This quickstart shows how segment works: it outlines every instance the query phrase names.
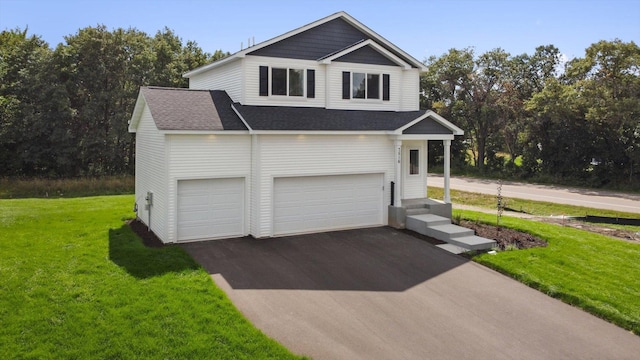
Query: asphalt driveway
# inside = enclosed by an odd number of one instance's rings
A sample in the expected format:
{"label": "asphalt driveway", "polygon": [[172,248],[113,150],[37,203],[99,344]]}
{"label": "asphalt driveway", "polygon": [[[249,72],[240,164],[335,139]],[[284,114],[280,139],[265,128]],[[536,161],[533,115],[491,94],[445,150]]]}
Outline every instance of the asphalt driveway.
{"label": "asphalt driveway", "polygon": [[216,284],[224,290],[235,304],[257,327],[296,353],[319,359],[636,359],[640,353],[640,337],[534,290],[485,267],[446,252],[420,239],[390,228],[383,227],[271,239],[232,239],[186,244],[182,245],[211,275]]}

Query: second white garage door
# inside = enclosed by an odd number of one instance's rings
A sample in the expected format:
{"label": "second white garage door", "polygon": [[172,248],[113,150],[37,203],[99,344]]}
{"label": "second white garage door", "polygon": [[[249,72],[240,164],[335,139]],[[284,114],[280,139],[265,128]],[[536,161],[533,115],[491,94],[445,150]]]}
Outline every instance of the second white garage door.
{"label": "second white garage door", "polygon": [[383,225],[383,174],[356,174],[349,175],[275,178],[274,183],[274,235],[281,235],[370,226]]}
{"label": "second white garage door", "polygon": [[224,178],[222,179],[210,179],[184,180],[178,181],[178,206],[177,217],[178,221],[177,228],[178,241],[184,241],[228,237],[237,237],[243,235],[244,213],[244,178]]}

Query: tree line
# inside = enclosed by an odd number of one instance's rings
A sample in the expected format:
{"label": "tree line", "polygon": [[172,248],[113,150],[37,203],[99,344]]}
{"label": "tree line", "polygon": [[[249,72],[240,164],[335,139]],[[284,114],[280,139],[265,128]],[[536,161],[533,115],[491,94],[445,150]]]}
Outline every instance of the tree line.
{"label": "tree line", "polygon": [[464,141],[454,143],[453,156],[459,167],[473,165],[477,172],[522,178],[545,179],[555,182],[567,182],[597,187],[612,184],[638,188],[640,184],[640,49],[634,42],[599,41],[586,49],[585,56],[562,64],[560,51],[553,45],[537,47],[532,55],[524,54],[513,56],[499,48],[477,55],[472,48],[453,49],[438,57],[432,56],[424,62],[429,69],[421,76],[422,106],[433,109],[465,130]]}
{"label": "tree line", "polygon": [[[611,182],[638,185],[640,170],[640,48],[634,43],[615,40],[595,43],[585,50],[585,56],[563,64],[559,50],[554,45],[540,46],[531,54],[512,55],[499,48],[477,55],[473,48],[453,49],[440,56],[432,56],[424,61],[428,70],[421,75],[421,108],[434,110],[466,131],[462,140],[453,142],[453,166],[471,168],[478,172],[524,178],[549,178],[553,181],[570,180],[597,187]],[[126,131],[140,86],[188,87],[182,73],[230,54],[219,50],[212,54],[206,53],[193,41],[184,42],[172,30],[165,28],[152,36],[132,28],[109,30],[104,26],[82,28],[53,49],[37,35],[27,35],[27,30],[5,30],[0,33],[0,176],[41,177],[68,177],[134,174],[135,136]],[[434,148],[429,153],[434,163],[442,150]]]}
{"label": "tree line", "polygon": [[27,30],[7,30],[0,32],[0,176],[45,177],[49,178],[134,174],[135,136],[128,133],[128,123],[135,104],[140,86],[154,85],[186,88],[188,84],[182,73],[227,55],[219,50],[212,54],[206,53],[193,41],[184,42],[171,30],[166,28],[151,36],[135,29],[117,29],[110,31],[103,25],[80,29],[76,34],[65,37],[65,41],[53,49],[37,35],[27,35]]}

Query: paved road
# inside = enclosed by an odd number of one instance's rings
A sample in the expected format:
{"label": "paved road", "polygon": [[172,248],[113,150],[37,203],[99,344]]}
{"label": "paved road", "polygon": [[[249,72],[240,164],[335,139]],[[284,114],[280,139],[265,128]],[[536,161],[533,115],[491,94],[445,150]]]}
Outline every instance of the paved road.
{"label": "paved road", "polygon": [[386,227],[268,239],[231,239],[181,245],[210,273],[216,284],[226,292],[236,306],[254,325],[296,353],[323,359],[637,359],[640,352],[640,337],[541,293],[487,268],[449,253],[411,235]]}
{"label": "paved road", "polygon": [[[536,185],[513,182],[504,182],[502,188],[502,195],[507,198],[517,198],[542,201],[595,208],[613,210],[640,214],[640,195],[588,189],[582,189],[559,186]],[[497,194],[497,181],[462,177],[452,177],[450,183],[452,189],[464,191],[495,195]],[[443,187],[444,181],[442,175],[436,174],[428,174],[428,186]],[[583,214],[565,214],[569,215],[585,215]]]}

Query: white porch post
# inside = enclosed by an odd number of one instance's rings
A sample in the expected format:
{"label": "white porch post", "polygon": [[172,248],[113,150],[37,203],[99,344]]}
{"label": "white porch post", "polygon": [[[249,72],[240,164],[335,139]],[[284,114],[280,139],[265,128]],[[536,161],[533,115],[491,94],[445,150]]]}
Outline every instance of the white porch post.
{"label": "white porch post", "polygon": [[423,163],[424,181],[424,185],[423,187],[425,192],[425,196],[423,197],[427,198],[428,196],[428,140],[425,140],[424,143],[424,155],[423,153],[424,158]]}
{"label": "white porch post", "polygon": [[402,178],[402,173],[401,164],[402,160],[401,156],[402,146],[402,140],[395,140],[394,144],[395,146],[395,192],[394,194],[395,202],[394,206],[398,207],[402,206],[401,196]]}
{"label": "white porch post", "polygon": [[443,140],[444,150],[444,203],[451,203],[450,192],[450,159],[451,155],[450,152],[451,140]]}

